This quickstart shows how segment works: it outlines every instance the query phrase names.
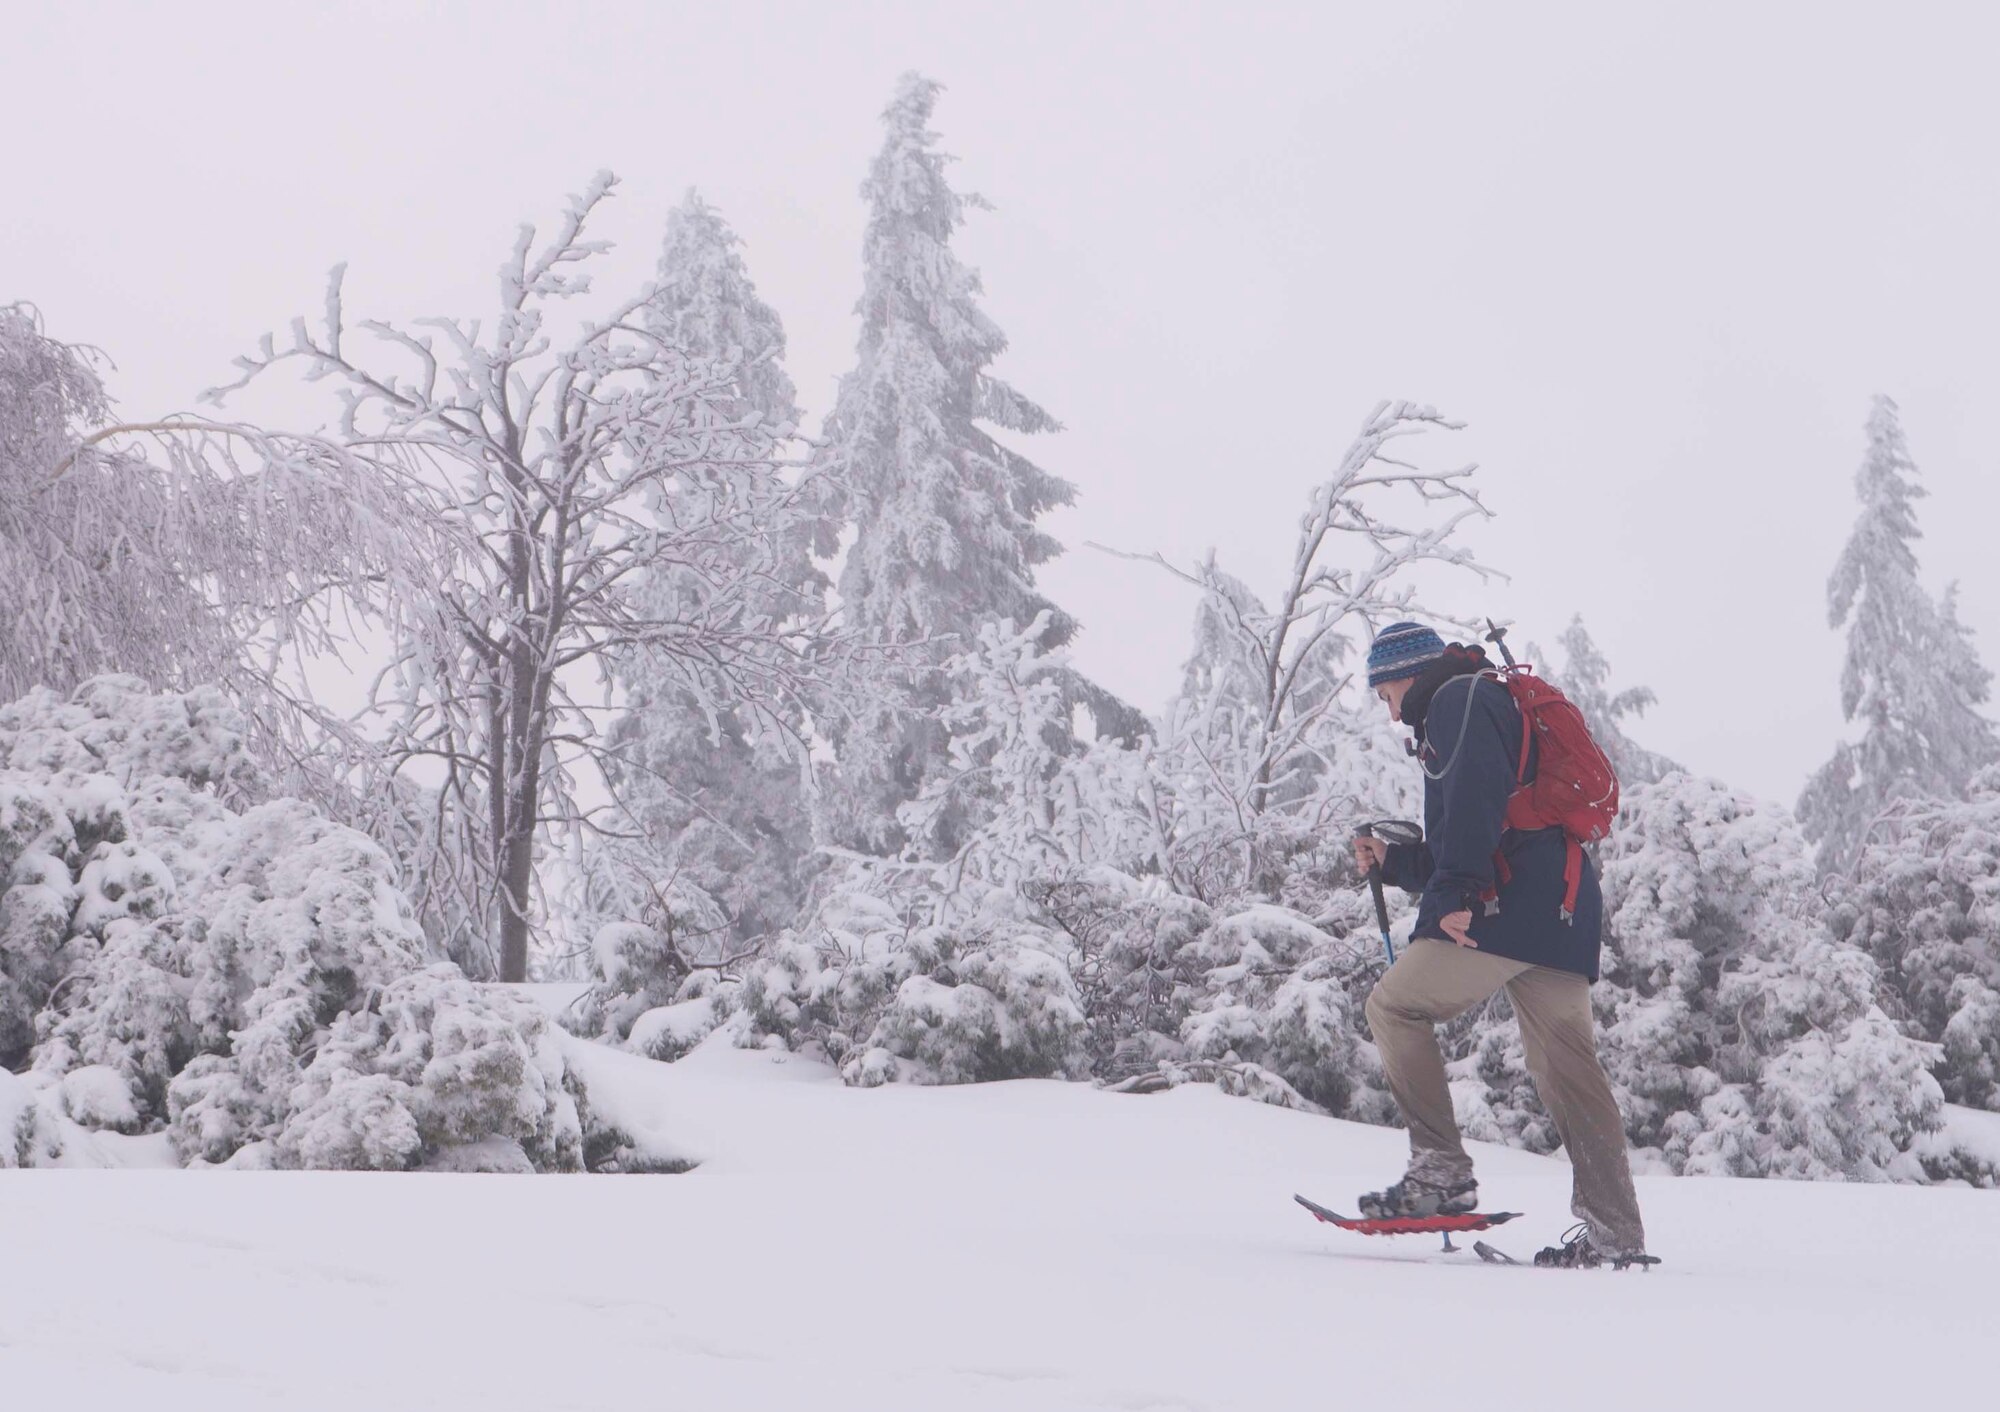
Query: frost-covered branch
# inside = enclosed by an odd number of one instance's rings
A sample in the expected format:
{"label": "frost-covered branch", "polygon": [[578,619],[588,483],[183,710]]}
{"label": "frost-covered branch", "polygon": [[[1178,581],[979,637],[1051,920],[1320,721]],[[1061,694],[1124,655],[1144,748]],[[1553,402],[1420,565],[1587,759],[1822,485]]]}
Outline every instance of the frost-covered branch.
{"label": "frost-covered branch", "polygon": [[0,643],[0,699],[11,699],[38,683],[64,690],[97,673],[117,670],[171,688],[221,684],[246,704],[260,756],[279,767],[279,786],[298,790],[316,778],[320,749],[342,724],[298,685],[301,662],[338,659],[359,633],[394,621],[405,601],[455,553],[453,536],[415,466],[395,448],[359,449],[318,437],[278,434],[247,424],[184,416],[106,425],[107,401],[88,352],[49,339],[27,305],[0,309],[0,606],[11,627]]}
{"label": "frost-covered branch", "polygon": [[1356,781],[1340,759],[1356,730],[1367,729],[1344,704],[1349,677],[1343,667],[1356,643],[1387,622],[1417,610],[1408,572],[1420,564],[1441,563],[1493,577],[1455,537],[1464,522],[1490,516],[1473,481],[1473,465],[1432,471],[1391,446],[1417,434],[1462,427],[1427,405],[1384,401],[1373,409],[1329,477],[1312,490],[1279,597],[1271,607],[1210,557],[1193,567],[1177,566],[1158,553],[1106,552],[1151,563],[1201,590],[1196,650],[1166,738],[1180,764],[1169,771],[1168,811],[1181,817],[1169,831],[1195,850],[1176,884],[1204,896],[1250,887],[1266,848],[1246,843],[1235,854],[1245,871],[1226,881],[1207,875],[1220,836],[1245,841],[1275,830],[1291,838],[1309,820],[1315,828],[1359,806]]}

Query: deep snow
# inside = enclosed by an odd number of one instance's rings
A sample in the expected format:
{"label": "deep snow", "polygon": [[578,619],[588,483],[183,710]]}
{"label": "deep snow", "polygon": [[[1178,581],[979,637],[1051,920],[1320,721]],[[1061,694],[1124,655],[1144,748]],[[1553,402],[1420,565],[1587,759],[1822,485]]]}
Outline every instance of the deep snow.
{"label": "deep snow", "polygon": [[[1438,1253],[1431,1239],[1369,1240],[1316,1224],[1289,1199],[1297,1189],[1337,1207],[1400,1170],[1402,1135],[1282,1110],[1197,1087],[1141,1098],[1053,1082],[856,1091],[800,1057],[731,1050],[713,1041],[673,1067],[573,1042],[597,1102],[654,1143],[703,1161],[684,1177],[543,1177],[138,1171],[0,1172],[0,1404],[8,1407],[386,1409],[909,1409],[913,1412],[1092,1409],[1857,1407],[1975,1401],[1990,1385],[1990,1296],[2000,1255],[2000,1194],[1978,1191],[1643,1177],[1640,1189],[1662,1268],[1649,1274],[1512,1270]],[[1529,1213],[1493,1239],[1524,1257],[1566,1225],[1567,1166],[1512,1150],[1479,1152],[1486,1204]]]}

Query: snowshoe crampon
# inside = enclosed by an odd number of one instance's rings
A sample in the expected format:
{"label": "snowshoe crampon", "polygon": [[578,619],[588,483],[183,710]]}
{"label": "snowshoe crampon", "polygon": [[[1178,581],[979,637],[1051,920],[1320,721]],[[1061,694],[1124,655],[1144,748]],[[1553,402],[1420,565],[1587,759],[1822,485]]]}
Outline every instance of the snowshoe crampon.
{"label": "snowshoe crampon", "polygon": [[1594,1268],[1608,1266],[1616,1271],[1636,1267],[1647,1270],[1661,1262],[1659,1258],[1640,1251],[1613,1253],[1600,1250],[1596,1245],[1586,1224],[1579,1223],[1566,1232],[1559,1244],[1546,1248],[1535,1255],[1533,1265],[1542,1268]]}

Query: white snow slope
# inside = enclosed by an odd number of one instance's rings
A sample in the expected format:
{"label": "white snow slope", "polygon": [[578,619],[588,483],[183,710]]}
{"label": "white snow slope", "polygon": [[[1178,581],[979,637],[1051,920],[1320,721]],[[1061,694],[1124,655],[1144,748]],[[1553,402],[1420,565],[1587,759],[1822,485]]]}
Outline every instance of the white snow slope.
{"label": "white snow slope", "polygon": [[[1142,1098],[1047,1081],[946,1089],[848,1090],[819,1065],[709,1044],[673,1067],[574,1043],[598,1104],[704,1162],[688,1176],[548,1177],[133,1171],[0,1171],[0,1407],[31,1409],[628,1409],[969,1412],[1081,1409],[1394,1409],[1977,1406],[1992,1392],[1991,1297],[2000,1250],[2000,1193],[1650,1177],[1640,1183],[1654,1247],[1669,1263],[1651,1274],[1510,1269],[1439,1253],[1432,1239],[1370,1240],[1317,1224],[1290,1200],[1297,1189],[1338,1207],[1401,1170],[1402,1135],[1284,1111],[1198,1087]],[[1487,1205],[1529,1213],[1493,1238],[1522,1256],[1566,1225],[1567,1166],[1509,1150],[1479,1152]]]}

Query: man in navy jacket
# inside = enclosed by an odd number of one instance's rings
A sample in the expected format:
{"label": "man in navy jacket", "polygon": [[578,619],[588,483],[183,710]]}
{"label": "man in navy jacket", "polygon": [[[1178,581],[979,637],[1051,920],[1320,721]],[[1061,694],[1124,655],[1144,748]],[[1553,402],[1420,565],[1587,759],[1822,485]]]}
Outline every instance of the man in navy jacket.
{"label": "man in navy jacket", "polygon": [[[1455,1119],[1435,1029],[1505,987],[1520,1024],[1526,1062],[1574,1167],[1573,1209],[1582,1226],[1564,1246],[1543,1253],[1537,1262],[1586,1265],[1643,1254],[1644,1232],[1629,1169],[1622,1118],[1596,1052],[1589,986],[1597,977],[1603,904],[1594,868],[1586,857],[1573,917],[1563,917],[1565,844],[1561,830],[1514,831],[1503,826],[1507,800],[1517,785],[1522,716],[1480,649],[1446,645],[1433,630],[1407,621],[1382,630],[1369,653],[1369,682],[1393,716],[1414,731],[1425,776],[1425,842],[1392,846],[1368,837],[1354,840],[1359,865],[1381,864],[1384,881],[1421,895],[1411,941],[1370,995],[1365,1012],[1391,1089],[1411,1133],[1412,1158],[1403,1180],[1360,1199],[1364,1216],[1416,1216],[1476,1210],[1476,1182]],[[1536,761],[1531,749],[1525,780],[1533,780]]]}

